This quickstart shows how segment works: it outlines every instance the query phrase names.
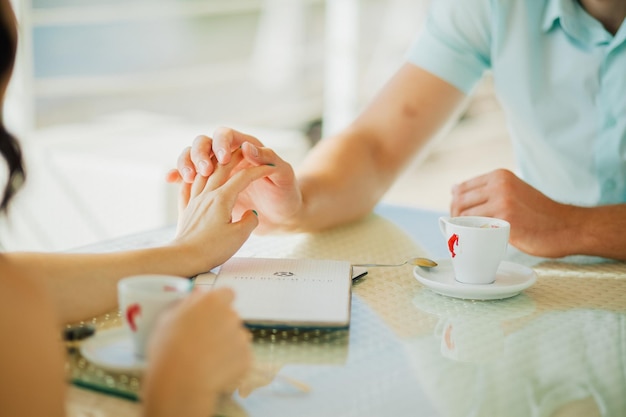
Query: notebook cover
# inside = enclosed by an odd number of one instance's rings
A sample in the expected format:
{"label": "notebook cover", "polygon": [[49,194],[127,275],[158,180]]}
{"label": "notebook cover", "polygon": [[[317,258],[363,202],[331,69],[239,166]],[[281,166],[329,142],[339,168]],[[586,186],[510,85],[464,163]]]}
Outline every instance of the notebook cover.
{"label": "notebook cover", "polygon": [[333,260],[270,258],[245,258],[233,257],[220,268],[213,284],[214,288],[231,287],[236,293],[234,307],[248,327],[293,328],[345,328],[349,326],[350,318],[352,268],[350,262]]}

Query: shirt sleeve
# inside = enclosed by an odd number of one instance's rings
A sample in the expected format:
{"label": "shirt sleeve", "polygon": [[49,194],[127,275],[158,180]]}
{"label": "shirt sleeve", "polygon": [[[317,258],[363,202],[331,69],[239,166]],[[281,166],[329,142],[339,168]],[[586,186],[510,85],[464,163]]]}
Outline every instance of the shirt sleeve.
{"label": "shirt sleeve", "polygon": [[468,94],[490,66],[490,58],[491,30],[493,26],[490,0],[431,0],[431,5],[423,28],[417,39],[409,49],[406,55],[408,61],[445,80],[466,94]]}

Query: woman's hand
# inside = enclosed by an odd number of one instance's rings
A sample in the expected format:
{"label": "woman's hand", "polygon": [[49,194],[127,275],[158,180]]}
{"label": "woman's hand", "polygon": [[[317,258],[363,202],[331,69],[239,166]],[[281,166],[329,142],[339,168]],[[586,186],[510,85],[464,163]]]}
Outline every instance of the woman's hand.
{"label": "woman's hand", "polygon": [[191,271],[206,271],[226,261],[242,246],[259,222],[253,210],[244,210],[239,218],[233,211],[238,195],[253,183],[271,174],[275,168],[267,165],[242,167],[234,174],[233,170],[243,161],[242,150],[237,150],[226,165],[217,165],[209,178],[197,174],[192,183],[182,183],[179,200],[179,216],[177,234],[173,243],[181,248]]}
{"label": "woman's hand", "polygon": [[[252,182],[240,193],[234,208],[233,215],[239,216],[251,209],[255,209],[260,213],[258,233],[263,233],[283,227],[289,227],[295,216],[302,208],[302,195],[292,167],[282,159],[271,149],[263,147],[261,142],[256,138],[228,128],[220,128],[215,131],[213,138],[206,136],[198,136],[190,147],[184,149],[178,160],[178,167],[168,173],[167,180],[171,182],[179,182],[190,185],[200,177],[213,177],[223,166],[231,166],[233,176],[240,171],[253,167],[269,166],[273,168],[262,180]],[[243,161],[236,160],[239,151],[243,157]],[[232,166],[234,159],[237,166]]]}
{"label": "woman's hand", "polygon": [[252,363],[251,336],[231,306],[235,294],[229,289],[224,288],[210,291],[194,290],[191,295],[161,315],[149,341],[147,358],[148,368],[144,381],[143,399],[145,416],[167,416],[178,415],[191,417],[212,415],[215,408],[218,395],[232,392],[249,369]]}

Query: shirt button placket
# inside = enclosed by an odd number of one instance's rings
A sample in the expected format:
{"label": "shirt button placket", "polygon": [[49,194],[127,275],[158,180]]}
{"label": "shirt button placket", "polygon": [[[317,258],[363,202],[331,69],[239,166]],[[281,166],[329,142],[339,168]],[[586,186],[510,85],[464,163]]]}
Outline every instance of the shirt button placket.
{"label": "shirt button placket", "polygon": [[598,135],[596,144],[594,150],[597,169],[596,173],[600,187],[600,203],[610,203],[620,199],[616,195],[618,192],[618,181],[616,181],[616,175],[620,175],[615,171],[618,165],[616,159],[619,153],[615,147],[615,129],[617,122],[611,103],[610,81],[606,79],[607,75],[607,67],[610,63],[611,59],[610,51],[607,51],[599,71],[599,89],[597,97],[598,119]]}

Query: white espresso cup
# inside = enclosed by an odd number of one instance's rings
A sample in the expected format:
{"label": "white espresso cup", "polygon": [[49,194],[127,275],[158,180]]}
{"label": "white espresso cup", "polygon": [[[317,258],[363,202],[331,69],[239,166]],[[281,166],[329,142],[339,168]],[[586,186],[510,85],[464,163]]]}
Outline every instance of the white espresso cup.
{"label": "white espresso cup", "polygon": [[125,327],[132,337],[135,356],[145,359],[146,346],[159,314],[173,303],[187,296],[191,288],[191,281],[185,278],[165,275],[139,275],[121,279],[118,284],[118,299],[120,311]]}
{"label": "white espresso cup", "polygon": [[463,216],[459,217],[440,217],[439,226],[447,244],[456,280],[462,283],[473,284],[490,284],[494,282],[498,268],[506,253],[510,231],[510,225],[507,221],[495,218],[475,216]]}

